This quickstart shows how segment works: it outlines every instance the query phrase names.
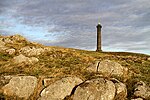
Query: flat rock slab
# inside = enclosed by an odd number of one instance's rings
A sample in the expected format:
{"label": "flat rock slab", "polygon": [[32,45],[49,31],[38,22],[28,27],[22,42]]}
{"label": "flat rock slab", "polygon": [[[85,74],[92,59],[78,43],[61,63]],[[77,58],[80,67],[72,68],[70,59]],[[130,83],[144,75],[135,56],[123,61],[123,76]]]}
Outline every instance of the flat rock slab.
{"label": "flat rock slab", "polygon": [[108,60],[105,60],[101,61],[97,61],[96,60],[95,65],[88,67],[87,70],[91,72],[96,72],[100,74],[105,77],[117,77],[115,76],[123,78],[126,80],[126,79],[128,75],[128,68],[122,66],[118,63],[114,61]]}
{"label": "flat rock slab", "polygon": [[46,51],[42,48],[38,48],[26,46],[26,47],[21,48],[19,52],[22,54],[23,54],[27,56],[37,56],[45,52]]}
{"label": "flat rock slab", "polygon": [[73,96],[73,100],[114,100],[116,91],[115,85],[112,81],[106,80],[102,78],[99,78],[95,79],[89,80],[85,82],[76,88],[76,90]]}
{"label": "flat rock slab", "polygon": [[22,63],[29,64],[33,64],[38,62],[39,61],[38,58],[34,57],[30,57],[30,58],[25,56],[21,54],[19,56],[15,56],[13,59],[13,62],[17,64]]}
{"label": "flat rock slab", "polygon": [[29,98],[29,96],[33,93],[35,88],[37,84],[37,78],[33,76],[14,76],[9,82],[9,83],[2,87],[3,92],[5,95],[12,96],[14,95],[19,97],[21,98],[25,98],[25,99]]}
{"label": "flat rock slab", "polygon": [[73,89],[76,85],[78,85],[83,82],[82,80],[76,77],[65,77],[67,78],[62,78],[62,79],[57,81],[50,85],[41,92],[41,98],[40,96],[39,100],[61,100],[65,98],[66,96],[70,95]]}
{"label": "flat rock slab", "polygon": [[101,62],[100,63],[98,67],[98,72],[105,74],[109,76],[109,75],[113,75],[121,77],[121,76],[125,76],[126,73],[127,75],[128,69],[120,65],[119,63],[108,60],[105,60]]}

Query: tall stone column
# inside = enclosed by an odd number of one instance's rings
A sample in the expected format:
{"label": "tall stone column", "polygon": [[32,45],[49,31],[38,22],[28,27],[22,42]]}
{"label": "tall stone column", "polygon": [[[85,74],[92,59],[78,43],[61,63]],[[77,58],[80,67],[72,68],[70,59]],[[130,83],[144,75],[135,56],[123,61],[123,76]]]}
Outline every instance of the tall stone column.
{"label": "tall stone column", "polygon": [[101,27],[100,23],[96,26],[97,28],[97,50],[95,51],[101,52],[102,51],[101,46],[101,31],[102,25]]}

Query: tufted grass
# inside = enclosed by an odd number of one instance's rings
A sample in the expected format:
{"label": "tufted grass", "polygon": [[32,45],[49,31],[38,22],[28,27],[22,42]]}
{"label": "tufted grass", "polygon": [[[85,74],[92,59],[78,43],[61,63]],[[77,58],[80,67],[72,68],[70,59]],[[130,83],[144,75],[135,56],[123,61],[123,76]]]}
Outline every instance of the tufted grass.
{"label": "tufted grass", "polygon": [[80,77],[81,79],[85,80],[98,77],[97,73],[92,73],[85,69],[90,66],[94,66],[95,61],[99,60],[100,61],[108,59],[119,63],[123,66],[128,68],[131,73],[130,74],[128,79],[125,83],[127,86],[129,91],[128,95],[130,99],[131,93],[132,95],[133,86],[136,80],[141,80],[145,82],[149,87],[150,85],[150,61],[146,60],[150,57],[149,55],[135,53],[123,52],[100,52],[81,50],[69,48],[57,47],[47,47],[52,50],[50,50],[50,51],[35,57],[39,58],[39,62],[35,64],[28,65],[23,63],[19,64],[14,64],[12,58],[20,53],[17,51],[21,48],[25,46],[44,47],[46,47],[45,46],[38,44],[29,42],[25,40],[23,40],[18,42],[16,40],[14,44],[6,44],[7,47],[16,49],[16,54],[14,55],[9,55],[3,52],[0,52],[0,75],[33,75],[37,77],[43,76],[57,78],[59,77],[74,76]]}

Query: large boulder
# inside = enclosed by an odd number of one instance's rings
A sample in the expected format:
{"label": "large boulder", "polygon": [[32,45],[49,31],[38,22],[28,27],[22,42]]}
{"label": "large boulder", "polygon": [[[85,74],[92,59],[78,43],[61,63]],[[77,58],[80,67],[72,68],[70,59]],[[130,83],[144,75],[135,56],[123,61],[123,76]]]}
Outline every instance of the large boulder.
{"label": "large boulder", "polygon": [[83,82],[82,80],[76,77],[69,77],[65,78],[61,78],[63,79],[57,81],[52,84],[51,84],[41,92],[41,98],[40,96],[39,100],[61,100],[65,98],[66,96],[70,95],[73,89],[76,85],[78,85]]}
{"label": "large boulder", "polygon": [[88,68],[89,71],[93,72],[97,72],[101,74],[106,77],[113,77],[111,76],[121,77],[125,79],[128,75],[128,68],[122,66],[118,63],[113,61],[107,60],[102,61],[100,62],[101,61],[96,61],[96,64],[95,65]]}
{"label": "large boulder", "polygon": [[148,60],[149,61],[150,61],[150,57],[146,59]]}
{"label": "large boulder", "polygon": [[139,97],[145,99],[150,98],[150,92],[148,88],[148,86],[146,86],[146,84],[142,81],[140,81],[136,83],[134,87],[134,97]]}
{"label": "large boulder", "polygon": [[20,55],[14,57],[13,60],[14,63],[20,63],[28,61],[29,58],[24,56],[25,55],[20,54]]}
{"label": "large boulder", "polygon": [[13,58],[13,62],[18,64],[21,63],[29,64],[33,64],[39,61],[38,58],[34,57],[30,57],[30,58],[25,56],[21,54],[20,55]]}
{"label": "large boulder", "polygon": [[127,93],[127,89],[125,84],[122,83],[116,79],[107,80],[107,79],[102,78],[98,78],[96,79],[88,80],[78,86],[75,90],[74,94],[72,95],[72,99],[75,100],[126,100]]}
{"label": "large boulder", "polygon": [[14,95],[19,97],[21,98],[25,98],[25,99],[29,98],[30,95],[33,94],[35,88],[37,84],[37,78],[32,76],[14,76],[9,82],[9,83],[2,87],[3,93],[6,95],[10,96],[14,96]]}
{"label": "large boulder", "polygon": [[42,48],[38,48],[26,46],[26,47],[21,48],[19,51],[20,53],[25,55],[28,56],[37,56],[43,53],[44,52],[46,51]]}
{"label": "large boulder", "polygon": [[115,100],[125,100],[127,96],[127,89],[125,84],[121,82],[116,79],[111,79],[111,80],[115,85],[116,89]]}
{"label": "large boulder", "polygon": [[99,79],[95,79],[89,80],[85,82],[77,87],[75,92],[73,96],[73,100],[114,100],[116,91],[115,84],[111,81],[101,78],[97,78]]}

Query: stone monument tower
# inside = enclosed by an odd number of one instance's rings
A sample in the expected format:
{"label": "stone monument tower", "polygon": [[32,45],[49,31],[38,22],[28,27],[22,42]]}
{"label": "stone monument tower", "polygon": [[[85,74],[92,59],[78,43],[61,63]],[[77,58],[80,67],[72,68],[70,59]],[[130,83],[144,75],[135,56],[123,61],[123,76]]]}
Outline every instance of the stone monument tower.
{"label": "stone monument tower", "polygon": [[97,50],[95,51],[101,52],[102,51],[101,46],[101,29],[102,27],[99,22],[97,26],[96,25],[97,29]]}

